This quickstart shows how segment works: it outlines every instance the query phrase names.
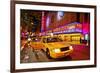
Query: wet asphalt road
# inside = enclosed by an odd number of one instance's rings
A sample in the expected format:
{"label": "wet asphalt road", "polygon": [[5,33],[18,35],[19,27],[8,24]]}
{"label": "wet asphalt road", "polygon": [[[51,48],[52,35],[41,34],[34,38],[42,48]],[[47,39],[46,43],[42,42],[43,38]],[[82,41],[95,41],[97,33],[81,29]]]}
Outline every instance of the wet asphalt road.
{"label": "wet asphalt road", "polygon": [[26,50],[26,54],[25,52],[23,55],[21,51],[21,63],[28,63],[41,62],[51,62],[55,61],[53,62],[58,61],[66,61],[79,60],[85,60],[89,59],[90,54],[89,56],[90,52],[90,51],[89,47],[88,47],[84,45],[73,45],[74,51],[71,55],[63,58],[55,59],[49,59],[46,55],[46,53],[41,50],[34,50],[34,52],[31,48]]}

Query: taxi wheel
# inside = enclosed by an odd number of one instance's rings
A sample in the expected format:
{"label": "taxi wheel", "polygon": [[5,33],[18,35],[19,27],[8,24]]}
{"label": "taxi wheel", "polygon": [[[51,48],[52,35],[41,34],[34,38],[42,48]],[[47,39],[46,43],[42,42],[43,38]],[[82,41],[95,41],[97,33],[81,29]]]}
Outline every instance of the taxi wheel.
{"label": "taxi wheel", "polygon": [[52,59],[52,56],[51,58],[50,53],[48,49],[47,48],[46,53],[47,57],[50,59]]}

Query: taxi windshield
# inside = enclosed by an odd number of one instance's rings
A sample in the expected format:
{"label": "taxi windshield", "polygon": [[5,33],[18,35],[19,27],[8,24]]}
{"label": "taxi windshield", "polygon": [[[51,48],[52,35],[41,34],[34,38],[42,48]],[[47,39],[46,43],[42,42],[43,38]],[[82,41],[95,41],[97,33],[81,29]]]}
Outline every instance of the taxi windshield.
{"label": "taxi windshield", "polygon": [[59,39],[61,38],[53,37],[54,38],[51,37],[47,38],[47,43],[57,42],[61,42],[63,40]]}

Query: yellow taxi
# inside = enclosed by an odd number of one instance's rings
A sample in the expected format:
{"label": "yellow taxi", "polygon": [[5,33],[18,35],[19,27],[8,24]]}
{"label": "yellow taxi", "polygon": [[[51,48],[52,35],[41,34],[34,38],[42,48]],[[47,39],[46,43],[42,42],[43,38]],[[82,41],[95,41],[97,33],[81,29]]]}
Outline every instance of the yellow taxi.
{"label": "yellow taxi", "polygon": [[44,47],[43,46],[40,41],[40,38],[34,38],[34,41],[32,38],[32,41],[30,43],[31,47],[35,50],[35,49],[38,50],[42,50],[40,49]]}
{"label": "yellow taxi", "polygon": [[43,37],[40,42],[42,42],[40,43],[44,46],[41,47],[44,52],[45,52],[49,59],[50,58],[59,58],[64,57],[69,55],[73,52],[73,48],[70,44],[66,44],[66,42],[57,37]]}

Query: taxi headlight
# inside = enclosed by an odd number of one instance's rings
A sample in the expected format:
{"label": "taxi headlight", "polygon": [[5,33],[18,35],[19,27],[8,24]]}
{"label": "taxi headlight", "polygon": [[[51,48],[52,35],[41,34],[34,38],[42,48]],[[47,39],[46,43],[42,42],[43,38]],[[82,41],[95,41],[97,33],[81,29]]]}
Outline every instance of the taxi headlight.
{"label": "taxi headlight", "polygon": [[54,49],[55,54],[56,53],[59,53],[60,51],[60,49]]}
{"label": "taxi headlight", "polygon": [[68,47],[72,50],[73,50],[73,47],[71,46]]}
{"label": "taxi headlight", "polygon": [[28,38],[28,41],[31,41],[31,38]]}

